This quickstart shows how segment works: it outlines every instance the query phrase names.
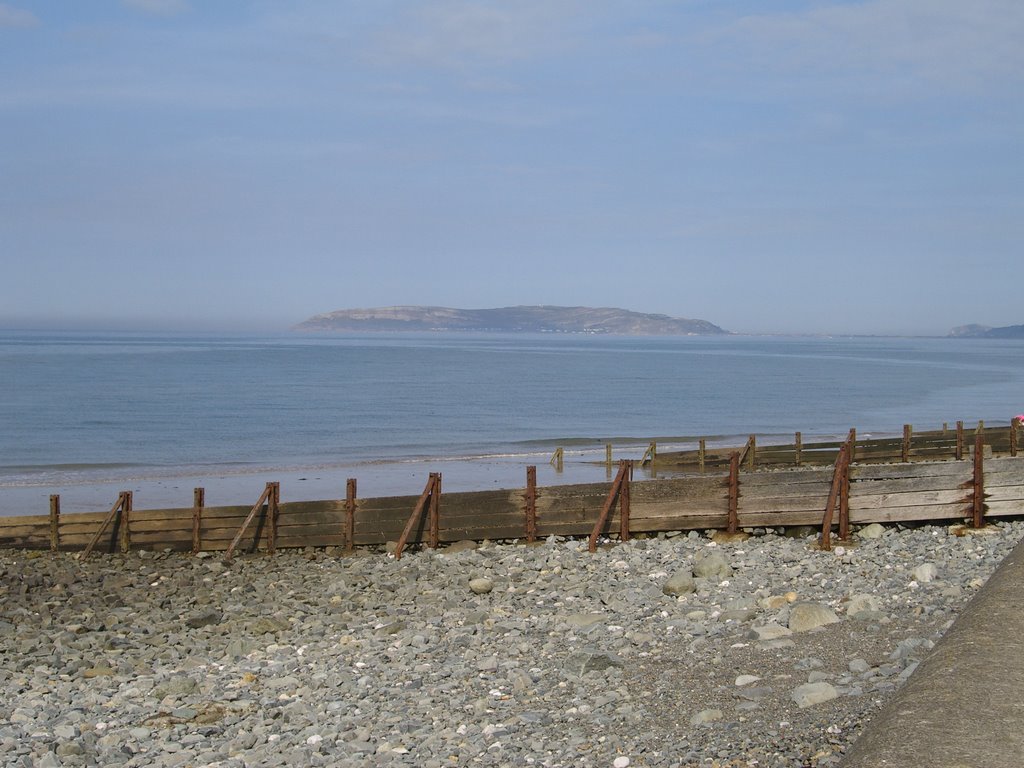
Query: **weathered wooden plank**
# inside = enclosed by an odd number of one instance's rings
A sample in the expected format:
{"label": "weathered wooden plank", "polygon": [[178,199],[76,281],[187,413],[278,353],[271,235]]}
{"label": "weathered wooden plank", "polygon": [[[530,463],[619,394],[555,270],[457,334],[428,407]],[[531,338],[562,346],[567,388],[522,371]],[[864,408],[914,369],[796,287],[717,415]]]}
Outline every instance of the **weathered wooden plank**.
{"label": "weathered wooden plank", "polygon": [[42,525],[49,526],[49,515],[33,515],[29,516],[13,516],[0,518],[0,533],[9,527],[21,527],[27,525]]}
{"label": "weathered wooden plank", "polygon": [[669,499],[681,505],[696,504],[712,499],[723,498],[727,495],[728,487],[725,478],[704,479],[699,478],[661,480],[632,483],[630,487],[631,503],[643,503]]}
{"label": "weathered wooden plank", "polygon": [[170,508],[166,509],[148,509],[132,510],[131,520],[133,531],[136,521],[149,522],[174,522],[187,519],[191,522],[192,508]]}
{"label": "weathered wooden plank", "polygon": [[906,493],[867,494],[857,494],[851,488],[850,507],[851,511],[855,509],[859,511],[873,509],[950,504],[968,504],[970,500],[970,491],[961,489],[948,491],[929,491]]}
{"label": "weathered wooden plank", "polygon": [[827,498],[831,487],[831,483],[817,482],[818,483],[795,484],[788,487],[782,485],[774,487],[773,486],[753,487],[740,485],[740,508],[752,504],[772,503],[773,499],[783,503],[790,499],[794,500],[819,497],[823,495]]}
{"label": "weathered wooden plank", "polygon": [[526,517],[523,509],[507,508],[494,508],[483,510],[479,510],[475,513],[466,512],[459,514],[446,513],[442,506],[440,517],[440,526],[445,527],[459,527],[468,524],[474,525],[489,524],[503,525],[511,522],[525,525]]}
{"label": "weathered wooden plank", "polygon": [[971,485],[971,476],[946,475],[944,476],[915,477],[881,480],[858,480],[851,484],[851,493],[856,486],[856,493],[871,494],[911,492],[934,490],[950,490],[961,489]]}
{"label": "weathered wooden plank", "polygon": [[136,533],[166,531],[169,533],[176,533],[180,531],[188,531],[190,538],[192,530],[192,522],[183,518],[179,520],[154,521],[152,520],[137,520],[133,517],[131,520],[131,531],[133,539]]}
{"label": "weathered wooden plank", "polygon": [[0,538],[15,538],[41,536],[45,536],[49,539],[49,524],[40,524],[21,525],[8,525],[0,529]]}
{"label": "weathered wooden plank", "polygon": [[861,525],[875,522],[880,523],[923,521],[934,520],[965,519],[969,514],[964,504],[946,504],[942,505],[895,507],[883,509],[855,510],[851,507],[850,518],[850,523]]}
{"label": "weathered wooden plank", "polygon": [[538,495],[548,498],[560,498],[565,499],[599,497],[606,498],[611,486],[611,482],[603,483],[570,484],[538,488]]}
{"label": "weathered wooden plank", "polygon": [[990,469],[994,471],[999,471],[1010,470],[1013,468],[1024,468],[1024,456],[1011,457],[1006,456],[1004,457],[998,457],[986,458],[985,462],[986,472]]}
{"label": "weathered wooden plank", "polygon": [[746,515],[756,513],[774,513],[816,511],[820,518],[828,501],[830,490],[827,486],[818,492],[801,496],[760,498],[741,495],[738,510],[741,520]]}
{"label": "weathered wooden plank", "polygon": [[[442,526],[446,521],[459,521],[469,519],[480,519],[490,517],[519,517],[525,520],[525,510],[509,505],[498,505],[491,507],[479,507],[474,509],[452,510],[445,507],[443,501],[440,507],[440,518]],[[354,519],[355,525],[391,525],[400,521],[403,526],[407,522],[411,510],[404,510],[401,515],[395,511],[386,515],[370,515],[357,513]]]}
{"label": "weathered wooden plank", "polygon": [[[87,534],[78,534],[66,536],[62,533],[61,536],[61,549],[78,550],[84,549],[89,543],[95,535],[95,530],[91,533]],[[105,534],[97,545],[97,551],[115,551],[118,545],[118,542],[115,537]]]}
{"label": "weathered wooden plank", "polygon": [[452,542],[464,540],[503,539],[525,539],[525,526],[497,526],[489,528],[479,528],[471,526],[458,528],[442,528],[440,532],[440,540],[444,542]]}
{"label": "weathered wooden plank", "polygon": [[633,519],[631,513],[630,526],[631,530],[637,532],[649,532],[718,529],[724,529],[728,523],[728,511],[716,513],[676,515],[662,517],[648,517]]}
{"label": "weathered wooden plank", "polygon": [[999,500],[986,500],[986,516],[1019,516],[1024,515],[1024,503],[1018,500],[1011,500],[1007,501]]}
{"label": "weathered wooden plank", "polygon": [[[238,530],[231,531],[215,531],[208,534],[204,532],[202,536],[202,544],[203,548],[210,546],[218,549],[227,547],[237,536]],[[264,527],[259,530],[258,537],[254,530],[255,526],[251,526],[240,540],[237,546],[244,550],[251,549],[256,541],[259,548],[264,548],[267,543],[267,533]]]}
{"label": "weathered wooden plank", "polygon": [[986,465],[984,475],[984,482],[986,487],[998,486],[1024,485],[1024,467],[1007,470],[990,470]]}
{"label": "weathered wooden plank", "polygon": [[278,548],[291,548],[298,549],[310,547],[343,547],[345,544],[345,537],[343,533],[339,532],[332,534],[328,533],[305,537],[278,537],[277,544]]}
{"label": "weathered wooden plank", "polygon": [[9,548],[34,549],[49,549],[50,545],[49,536],[45,535],[27,534],[29,535],[0,535],[0,547]]}
{"label": "weathered wooden plank", "polygon": [[851,481],[894,479],[914,477],[945,476],[962,476],[966,479],[972,479],[972,464],[968,461],[943,461],[939,462],[904,464],[855,464],[851,466]]}
{"label": "weathered wooden plank", "polygon": [[278,526],[278,539],[301,537],[305,535],[315,536],[324,535],[331,535],[343,533],[343,529],[340,522],[333,523],[313,523],[300,525]]}
{"label": "weathered wooden plank", "polygon": [[344,510],[335,508],[309,508],[311,509],[293,510],[278,515],[278,526],[289,525],[319,523],[336,523],[344,520]]}
{"label": "weathered wooden plank", "polygon": [[[132,509],[132,524],[141,515],[141,519],[154,520],[187,518],[191,520],[192,507],[183,507],[179,508],[169,508],[141,510]],[[210,507],[203,507],[203,518],[220,519],[239,517],[244,518],[252,508],[233,505],[232,506]],[[66,518],[86,518],[87,514],[79,513],[70,514],[64,513],[61,517],[62,521]]]}
{"label": "weathered wooden plank", "polygon": [[[1021,502],[1024,498],[1024,487],[1014,486],[991,488],[986,483],[985,496],[985,502]],[[1024,514],[1024,508],[1022,508],[1020,513]]]}
{"label": "weathered wooden plank", "polygon": [[[62,542],[65,536],[87,535],[95,535],[101,523],[100,522],[88,523],[82,523],[78,521],[73,522],[67,518],[73,517],[70,515],[62,515],[58,528]],[[134,519],[132,523],[134,526]]]}
{"label": "weathered wooden plank", "polygon": [[772,470],[760,472],[740,472],[740,488],[767,488],[776,487],[783,488],[795,485],[821,483],[830,484],[832,477],[831,468],[808,467],[810,468],[795,468]]}
{"label": "weathered wooden plank", "polygon": [[630,522],[632,527],[633,523],[641,520],[683,518],[695,516],[711,516],[726,515],[728,511],[728,500],[723,498],[719,504],[707,504],[698,506],[680,507],[669,502],[631,506]]}
{"label": "weathered wooden plank", "polygon": [[807,525],[819,527],[822,525],[823,509],[817,510],[795,511],[790,510],[777,512],[743,513],[739,514],[739,525],[744,528],[755,527],[782,527],[803,526]]}
{"label": "weathered wooden plank", "polygon": [[63,525],[66,520],[74,520],[81,523],[100,525],[109,515],[109,510],[102,512],[82,512],[70,513],[64,512],[61,516],[61,524]]}
{"label": "weathered wooden plank", "polygon": [[585,536],[591,533],[596,518],[596,514],[592,520],[577,523],[565,522],[556,524],[548,523],[543,523],[538,519],[538,536],[542,538],[552,535],[561,536]]}
{"label": "weathered wooden plank", "polygon": [[191,548],[192,536],[191,529],[179,531],[153,531],[137,532],[132,528],[131,549],[147,548],[155,548],[159,549],[165,546],[169,547],[180,542],[187,542]]}

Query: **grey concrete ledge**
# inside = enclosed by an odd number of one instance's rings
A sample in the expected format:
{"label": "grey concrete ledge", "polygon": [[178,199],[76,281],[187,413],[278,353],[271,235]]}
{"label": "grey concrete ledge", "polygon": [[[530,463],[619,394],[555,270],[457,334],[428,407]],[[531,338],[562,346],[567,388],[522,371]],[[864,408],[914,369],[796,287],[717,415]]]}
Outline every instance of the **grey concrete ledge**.
{"label": "grey concrete ledge", "polygon": [[911,677],[868,724],[841,764],[842,768],[920,767],[941,768],[1010,768],[1024,765],[1024,541],[1014,548]]}

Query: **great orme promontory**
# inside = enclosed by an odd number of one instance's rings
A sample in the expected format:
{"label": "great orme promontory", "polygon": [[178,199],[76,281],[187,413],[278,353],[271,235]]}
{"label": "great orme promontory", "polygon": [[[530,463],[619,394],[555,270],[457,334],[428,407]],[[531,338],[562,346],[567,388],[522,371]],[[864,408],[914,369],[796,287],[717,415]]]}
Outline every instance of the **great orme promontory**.
{"label": "great orme promontory", "polygon": [[316,315],[294,327],[298,331],[448,331],[615,334],[622,335],[697,335],[726,334],[725,330],[705,320],[676,318],[661,314],[648,314],[613,308],[542,306],[522,306],[488,309],[460,309],[424,306],[394,306],[380,308],[340,310]]}

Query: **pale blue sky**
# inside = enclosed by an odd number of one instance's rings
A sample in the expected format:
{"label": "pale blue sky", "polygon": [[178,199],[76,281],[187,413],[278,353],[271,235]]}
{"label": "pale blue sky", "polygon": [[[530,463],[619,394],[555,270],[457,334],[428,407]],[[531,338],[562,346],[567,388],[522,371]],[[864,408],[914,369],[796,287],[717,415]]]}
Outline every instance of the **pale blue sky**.
{"label": "pale blue sky", "polygon": [[1024,258],[1024,2],[1016,0],[907,0],[736,2],[718,0],[621,0],[200,2],[196,0],[0,1],[0,326],[110,325],[194,329],[277,329],[332,309],[400,304],[432,304],[471,308],[529,304],[614,306],[705,319],[737,332],[946,333],[954,324],[1023,324]]}

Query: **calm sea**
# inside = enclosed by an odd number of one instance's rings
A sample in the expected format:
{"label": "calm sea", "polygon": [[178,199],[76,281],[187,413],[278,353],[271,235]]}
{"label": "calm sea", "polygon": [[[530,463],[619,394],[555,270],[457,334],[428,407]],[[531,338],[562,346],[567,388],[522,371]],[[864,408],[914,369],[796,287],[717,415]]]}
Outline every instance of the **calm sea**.
{"label": "calm sea", "polygon": [[[50,493],[60,493],[64,511],[109,509],[120,489],[135,490],[135,507],[190,506],[193,486],[207,487],[207,504],[253,503],[268,480],[281,481],[283,499],[343,498],[346,477],[358,477],[360,496],[419,494],[429,471],[441,471],[447,491],[524,486],[526,464],[537,464],[541,484],[601,480],[605,443],[612,442],[616,458],[639,458],[650,439],[662,448],[693,447],[700,436],[735,445],[754,432],[762,441],[842,435],[855,426],[861,435],[898,433],[905,422],[923,430],[954,421],[1004,423],[1024,409],[1024,342],[1011,340],[729,337],[638,338],[605,336],[433,334],[258,337],[0,332],[0,515],[46,513]],[[564,447],[568,464],[560,475],[546,463],[555,447]]]}

